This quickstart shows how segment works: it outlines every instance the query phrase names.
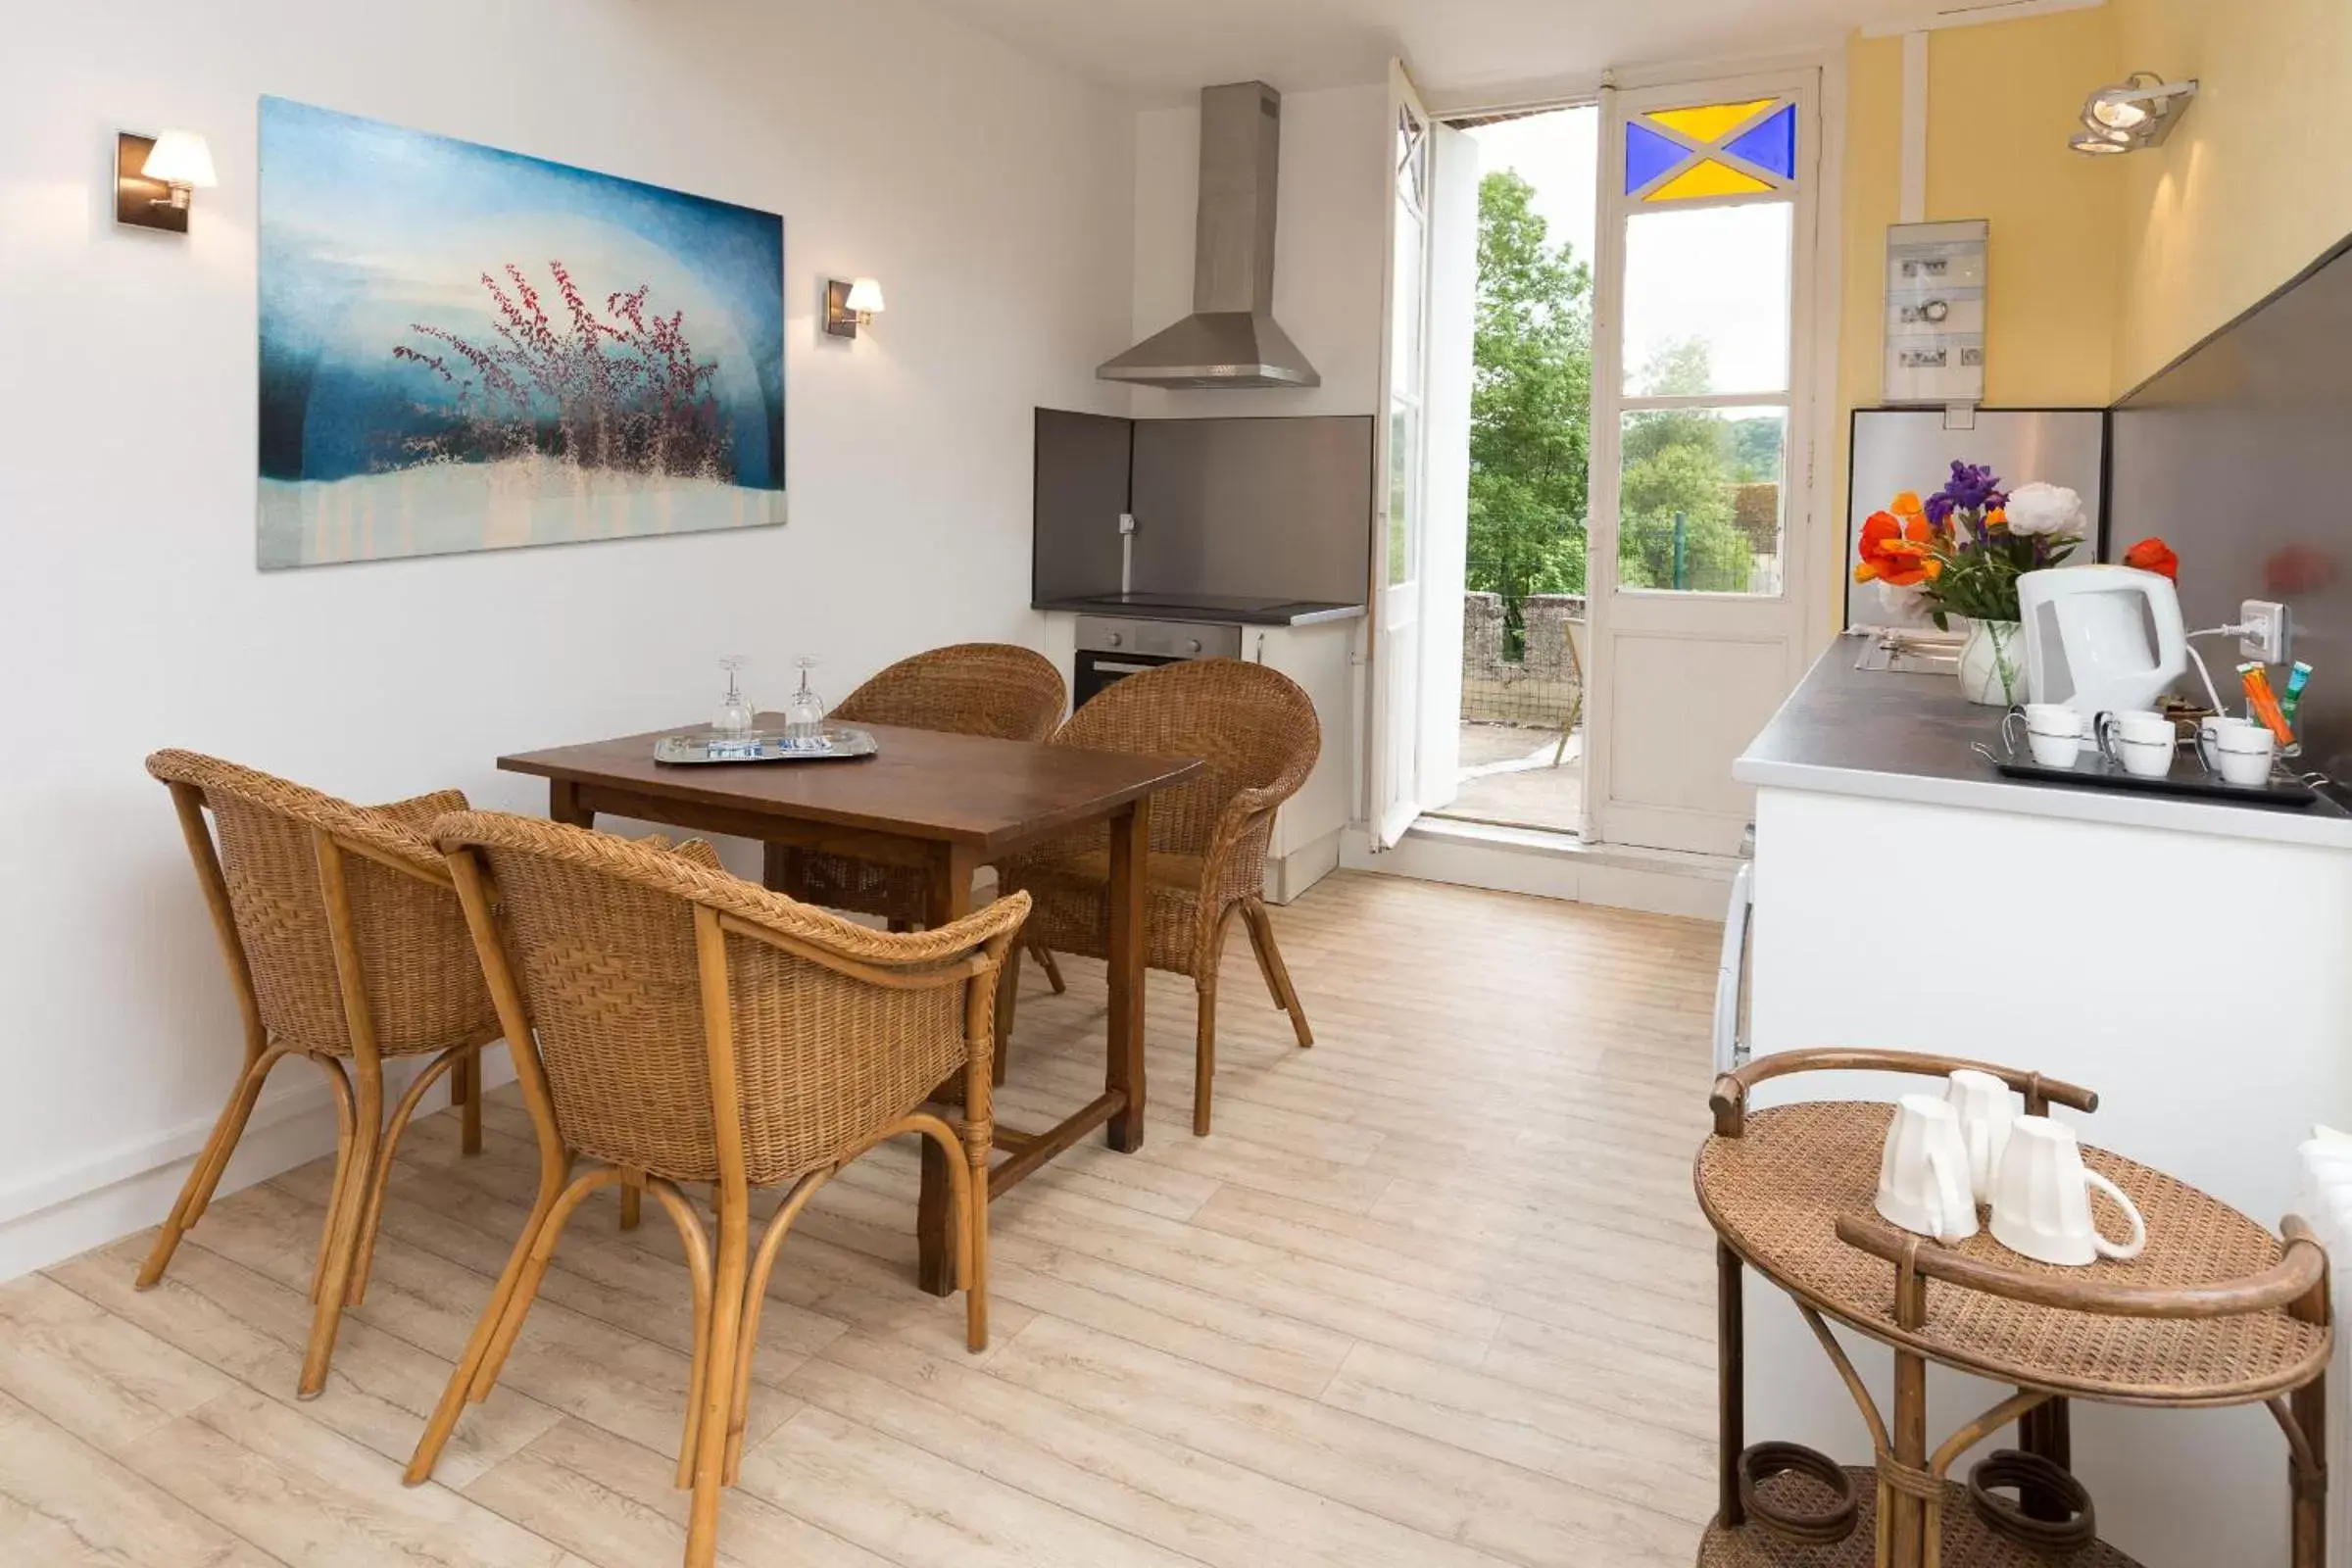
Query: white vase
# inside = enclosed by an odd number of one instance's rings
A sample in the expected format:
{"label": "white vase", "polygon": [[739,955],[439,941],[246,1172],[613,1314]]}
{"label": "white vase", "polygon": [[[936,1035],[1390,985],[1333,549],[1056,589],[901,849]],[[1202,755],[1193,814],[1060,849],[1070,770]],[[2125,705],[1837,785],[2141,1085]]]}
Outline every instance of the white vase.
{"label": "white vase", "polygon": [[2020,622],[2005,620],[1971,620],[1959,660],[1958,674],[1964,696],[1973,703],[2004,708],[2026,700],[2022,628]]}

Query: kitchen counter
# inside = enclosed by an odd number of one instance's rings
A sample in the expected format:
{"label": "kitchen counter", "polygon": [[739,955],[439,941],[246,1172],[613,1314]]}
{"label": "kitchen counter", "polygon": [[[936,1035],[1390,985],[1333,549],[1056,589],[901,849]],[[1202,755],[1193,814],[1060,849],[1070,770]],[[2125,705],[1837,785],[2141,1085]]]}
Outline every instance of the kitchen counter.
{"label": "kitchen counter", "polygon": [[[1883,1047],[2002,1061],[2091,1087],[2101,1096],[2096,1114],[2057,1113],[2085,1139],[2170,1172],[2273,1226],[2296,1202],[2296,1146],[2314,1122],[2352,1125],[2352,821],[2332,803],[2283,809],[2003,780],[1971,746],[1995,740],[1998,710],[1964,702],[1954,676],[1856,670],[1865,638],[1838,639],[1734,768],[1756,791],[1748,1032],[1756,1055],[1817,1046]],[[2259,1406],[2183,1415],[2077,1402],[2072,1418],[2075,1469],[2097,1502],[2102,1535],[2149,1568],[2286,1561],[2279,1436]],[[1845,1462],[1866,1462],[1871,1450],[1850,1397],[1785,1296],[1752,1288],[1747,1295],[1747,1413],[1750,1433],[1808,1444]],[[1884,1098],[1936,1087],[1889,1075],[1838,1074],[1761,1085],[1759,1106],[1798,1098]],[[1937,1411],[1986,1408],[2010,1392],[1973,1379],[1937,1377]],[[1887,1364],[1876,1348],[1856,1362],[1876,1381]]]}
{"label": "kitchen counter", "polygon": [[1045,612],[1092,614],[1264,626],[1300,626],[1359,618],[1365,614],[1365,605],[1316,601],[1299,601],[1209,595],[1137,593],[1111,594],[1034,601],[1032,608]]}
{"label": "kitchen counter", "polygon": [[[1999,710],[1965,701],[1951,672],[1908,673],[1855,668],[1869,642],[1865,634],[1838,637],[1734,766],[1734,777],[1745,784],[2289,844],[2352,850],[2352,813],[2326,797],[2307,808],[2281,808],[2005,779],[1972,747],[1981,743],[1999,750]],[[2185,754],[2177,766],[2196,766]]]}

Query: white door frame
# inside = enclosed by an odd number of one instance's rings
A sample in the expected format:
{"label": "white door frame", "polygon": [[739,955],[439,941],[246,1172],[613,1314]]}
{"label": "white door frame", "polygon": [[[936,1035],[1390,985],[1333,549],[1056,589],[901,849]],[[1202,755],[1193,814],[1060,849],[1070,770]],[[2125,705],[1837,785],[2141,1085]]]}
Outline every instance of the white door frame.
{"label": "white door frame", "polygon": [[[1396,362],[1399,164],[1394,152],[1399,114],[1410,112],[1423,128],[1420,158],[1430,164],[1430,118],[1401,61],[1390,61],[1389,103],[1382,129],[1388,174],[1384,188],[1387,210],[1382,301],[1379,409],[1375,428],[1375,504],[1370,599],[1372,670],[1367,760],[1368,827],[1375,852],[1393,846],[1421,813],[1418,781],[1421,725],[1418,628],[1421,621],[1427,440],[1422,417],[1426,373],[1429,229],[1426,201],[1420,214],[1416,374],[1408,386],[1399,386]],[[1404,478],[1409,522],[1402,579],[1391,581],[1392,433],[1395,410],[1400,402],[1411,411],[1417,432]]]}
{"label": "white door frame", "polygon": [[[1665,746],[1664,726],[1688,725],[1702,738],[1690,765],[1728,768],[1717,729],[1765,714],[1710,715],[1702,689],[1674,711],[1657,705],[1638,715],[1623,710],[1618,691],[1632,643],[1744,644],[1779,694],[1793,686],[1812,655],[1828,602],[1829,569],[1838,547],[1826,544],[1834,492],[1836,381],[1838,134],[1828,115],[1828,73],[1816,66],[1630,89],[1604,88],[1597,215],[1588,561],[1592,661],[1587,708],[1588,835],[1592,841],[1729,855],[1738,842],[1745,813],[1644,799],[1633,794],[1620,755],[1631,723],[1657,726],[1639,735],[1642,747]],[[1617,583],[1624,379],[1622,332],[1626,220],[1644,207],[1626,196],[1623,175],[1626,121],[1639,105],[1666,97],[1688,102],[1736,102],[1764,97],[1793,97],[1800,107],[1799,172],[1793,196],[1789,378],[1786,396],[1757,400],[1787,407],[1780,593],[1769,597],[1622,589]]]}

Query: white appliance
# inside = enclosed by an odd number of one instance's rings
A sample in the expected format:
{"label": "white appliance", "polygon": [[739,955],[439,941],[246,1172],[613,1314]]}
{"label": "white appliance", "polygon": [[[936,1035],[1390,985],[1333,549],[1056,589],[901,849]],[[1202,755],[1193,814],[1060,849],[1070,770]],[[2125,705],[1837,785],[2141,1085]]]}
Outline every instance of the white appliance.
{"label": "white appliance", "polygon": [[2180,603],[2173,582],[2158,574],[2119,565],[2066,565],[2023,574],[2018,580],[2028,694],[2034,703],[2065,703],[2089,717],[2104,711],[2152,709],[2163,692],[2187,669],[2188,650]]}

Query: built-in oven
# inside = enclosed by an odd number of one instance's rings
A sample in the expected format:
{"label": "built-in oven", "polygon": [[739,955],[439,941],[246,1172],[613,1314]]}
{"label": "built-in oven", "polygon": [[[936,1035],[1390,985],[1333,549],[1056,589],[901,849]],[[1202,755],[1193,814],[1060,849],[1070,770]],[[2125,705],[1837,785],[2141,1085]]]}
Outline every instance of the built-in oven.
{"label": "built-in oven", "polygon": [[1242,628],[1239,624],[1157,620],[1112,616],[1080,615],[1076,619],[1076,645],[1071,684],[1073,707],[1081,707],[1105,687],[1123,678],[1170,663],[1199,659],[1238,658],[1242,650]]}

